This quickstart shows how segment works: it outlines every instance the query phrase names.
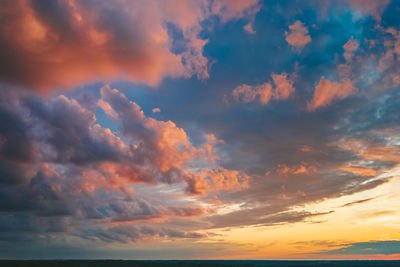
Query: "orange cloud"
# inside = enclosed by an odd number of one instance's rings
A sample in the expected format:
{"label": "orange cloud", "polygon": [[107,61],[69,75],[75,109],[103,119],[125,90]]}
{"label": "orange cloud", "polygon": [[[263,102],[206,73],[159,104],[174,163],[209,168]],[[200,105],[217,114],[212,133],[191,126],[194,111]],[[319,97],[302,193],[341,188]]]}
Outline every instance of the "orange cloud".
{"label": "orange cloud", "polygon": [[243,16],[247,14],[252,15],[256,14],[259,10],[261,6],[258,4],[259,0],[250,0],[246,1],[238,0],[216,0],[211,7],[212,14],[219,14],[223,23],[233,18],[238,18]]}
{"label": "orange cloud", "polygon": [[299,150],[303,152],[312,152],[313,150],[314,149],[310,146],[308,145],[304,145],[300,147]]}
{"label": "orange cloud", "polygon": [[93,172],[92,179],[98,180],[100,184],[106,184],[105,179],[109,183],[111,188],[118,188],[133,183],[155,183],[160,180],[170,183],[187,182],[187,191],[191,194],[204,194],[209,191],[232,190],[238,190],[247,187],[250,178],[247,174],[236,170],[229,170],[222,167],[208,168],[193,170],[187,166],[194,166],[200,160],[202,164],[215,165],[219,157],[215,152],[215,145],[221,142],[212,134],[205,135],[206,143],[196,148],[190,141],[185,131],[177,126],[173,121],[161,121],[146,116],[139,106],[128,99],[116,89],[111,89],[106,85],[100,91],[102,101],[99,101],[100,107],[105,108],[106,113],[112,115],[116,121],[122,123],[121,132],[131,143],[120,148],[125,150],[129,160],[121,162],[106,163],[99,166],[97,170]]}
{"label": "orange cloud", "polygon": [[307,107],[310,112],[321,107],[329,105],[333,100],[338,99],[344,99],[356,93],[357,89],[353,85],[350,80],[345,80],[341,82],[336,83],[326,79],[323,75],[317,85],[316,83],[313,99],[308,103]]}
{"label": "orange cloud", "polygon": [[188,189],[189,193],[197,195],[206,195],[207,192],[232,190],[236,191],[244,189],[248,187],[250,181],[250,177],[246,173],[235,170],[226,169],[222,167],[217,167],[219,168],[213,170],[205,168],[197,174],[189,174],[188,179]]}
{"label": "orange cloud", "polygon": [[295,89],[293,86],[293,81],[287,78],[288,75],[285,73],[281,73],[283,74],[272,74],[271,76],[275,85],[274,95],[274,99],[285,99],[289,98],[290,95],[294,93]]}
{"label": "orange cloud", "polygon": [[309,34],[308,30],[301,21],[298,20],[291,25],[289,27],[290,32],[285,32],[286,40],[290,46],[291,45],[296,51],[300,52],[306,44],[307,45],[310,41],[311,43],[311,38]]}
{"label": "orange cloud", "polygon": [[289,166],[285,164],[280,164],[278,165],[277,174],[282,175],[286,175],[290,174],[294,175],[303,174],[308,174],[315,173],[317,172],[317,168],[314,166],[310,165],[305,162],[301,162],[299,165]]}
{"label": "orange cloud", "polygon": [[[89,7],[85,2],[70,0],[55,1],[52,5],[44,7],[45,3],[39,2],[35,4],[30,1],[10,1],[0,8],[2,19],[0,23],[0,45],[4,48],[0,52],[0,60],[5,67],[0,68],[0,78],[7,81],[45,92],[56,89],[63,89],[90,82],[123,79],[153,86],[159,84],[164,77],[190,77],[196,74],[199,79],[208,79],[208,59],[203,56],[203,48],[208,41],[198,37],[202,29],[201,22],[212,15],[220,16],[223,22],[245,16],[252,16],[259,10],[258,1],[183,1],[170,0],[158,2],[152,1],[119,1],[111,5],[104,1],[100,1],[95,5]],[[168,34],[166,22],[173,24],[182,31],[186,44],[181,53],[172,52],[173,37]]]}
{"label": "orange cloud", "polygon": [[271,76],[275,86],[273,89],[271,83],[267,82],[262,84],[253,86],[245,84],[238,86],[232,91],[232,95],[234,99],[238,102],[248,103],[254,101],[258,97],[260,104],[265,105],[269,103],[271,99],[279,100],[283,100],[289,98],[289,96],[293,94],[295,90],[292,79],[288,78],[288,74],[284,73],[280,74],[276,74],[272,73]]}
{"label": "orange cloud", "polygon": [[400,148],[396,146],[375,146],[366,141],[361,140],[357,141],[347,141],[342,138],[339,142],[338,147],[343,149],[348,150],[359,155],[362,159],[381,161],[396,162],[400,162]]}
{"label": "orange cloud", "polygon": [[387,161],[400,162],[400,151],[399,147],[395,146],[377,146],[375,147],[367,148],[367,149],[359,151],[361,155],[364,159],[374,160],[383,161]]}
{"label": "orange cloud", "polygon": [[377,172],[377,171],[371,168],[366,167],[354,166],[348,166],[339,168],[341,170],[352,173],[357,175],[369,177],[367,176],[376,176]]}
{"label": "orange cloud", "polygon": [[373,0],[348,0],[351,8],[354,9],[358,10],[364,14],[365,15],[371,15],[378,21],[382,20],[381,19],[381,15],[385,9],[386,7],[390,2],[390,0],[381,0],[377,1]]}

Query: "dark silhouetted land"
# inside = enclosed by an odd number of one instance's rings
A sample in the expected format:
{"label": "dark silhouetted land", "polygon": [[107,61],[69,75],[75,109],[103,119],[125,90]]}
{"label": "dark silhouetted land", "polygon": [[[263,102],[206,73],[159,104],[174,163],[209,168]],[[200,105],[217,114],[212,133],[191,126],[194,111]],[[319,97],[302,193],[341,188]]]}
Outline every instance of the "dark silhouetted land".
{"label": "dark silhouetted land", "polygon": [[222,260],[218,261],[142,261],[116,260],[0,260],[0,266],[7,267],[132,267],[204,267],[253,267],[266,266],[271,267],[275,266],[280,267],[337,267],[366,266],[370,267],[374,266],[385,267],[396,266],[400,267],[400,261],[246,261],[226,261]]}

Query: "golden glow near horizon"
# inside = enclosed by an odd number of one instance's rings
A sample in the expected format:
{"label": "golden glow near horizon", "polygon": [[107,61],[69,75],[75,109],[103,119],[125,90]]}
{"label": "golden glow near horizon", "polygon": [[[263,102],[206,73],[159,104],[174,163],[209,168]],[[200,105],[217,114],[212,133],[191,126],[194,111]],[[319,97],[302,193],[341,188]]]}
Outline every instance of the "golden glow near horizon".
{"label": "golden glow near horizon", "polygon": [[[232,227],[212,230],[218,235],[215,242],[219,240],[237,245],[241,249],[248,248],[245,258],[254,259],[264,259],[269,258],[284,259],[290,257],[294,259],[325,259],[333,257],[322,253],[316,256],[315,254],[345,247],[352,243],[393,240],[400,240],[400,183],[400,166],[384,174],[379,177],[391,177],[389,182],[373,189],[350,195],[325,200],[300,206],[293,211],[327,212],[335,211],[331,213],[302,221],[288,224],[278,224],[271,226]],[[349,255],[340,257],[344,259],[353,257]],[[237,255],[232,258],[241,258],[245,255]],[[228,207],[234,211],[235,207]]]}

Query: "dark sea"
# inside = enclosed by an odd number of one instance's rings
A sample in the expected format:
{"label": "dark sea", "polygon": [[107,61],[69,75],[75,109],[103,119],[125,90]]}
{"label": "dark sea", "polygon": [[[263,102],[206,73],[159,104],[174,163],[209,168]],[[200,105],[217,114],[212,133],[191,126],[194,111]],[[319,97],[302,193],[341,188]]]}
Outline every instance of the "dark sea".
{"label": "dark sea", "polygon": [[333,267],[368,266],[377,266],[381,267],[392,266],[396,266],[400,267],[400,261],[286,261],[242,260],[190,260],[186,261],[176,260],[165,260],[143,261],[119,260],[0,260],[0,267],[67,267],[71,266],[82,267],[127,267],[131,266],[140,267],[204,267],[253,267],[266,266],[271,267],[275,266],[284,267],[286,266],[291,267],[320,267]]}

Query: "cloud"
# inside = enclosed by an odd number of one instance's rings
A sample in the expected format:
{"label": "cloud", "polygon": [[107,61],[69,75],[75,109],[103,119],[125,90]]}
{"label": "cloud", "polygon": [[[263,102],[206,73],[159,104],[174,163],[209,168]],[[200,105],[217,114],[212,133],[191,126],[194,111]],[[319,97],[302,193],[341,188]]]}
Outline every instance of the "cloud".
{"label": "cloud", "polygon": [[250,34],[256,34],[256,32],[253,28],[253,26],[250,22],[249,24],[247,24],[243,27],[246,32]]}
{"label": "cloud", "polygon": [[207,235],[195,232],[184,232],[172,229],[163,228],[159,229],[151,227],[117,226],[118,227],[101,228],[89,229],[78,234],[78,236],[87,239],[92,240],[96,239],[106,243],[118,242],[119,243],[132,243],[137,241],[141,239],[153,239],[157,238],[170,239],[194,239],[205,238]]}
{"label": "cloud", "polygon": [[348,172],[349,172],[362,176],[376,176],[377,172],[377,171],[371,168],[366,167],[354,166],[345,166],[347,167],[342,167],[339,169]]}
{"label": "cloud", "polygon": [[286,39],[287,43],[293,47],[293,49],[299,52],[303,49],[304,46],[311,42],[311,38],[309,34],[308,30],[301,21],[297,20],[291,25],[289,27],[290,32],[285,32]]}
{"label": "cloud", "polygon": [[388,240],[386,241],[374,241],[354,243],[350,243],[346,244],[346,247],[338,249],[328,251],[321,254],[338,255],[354,255],[377,254],[382,254],[387,255],[394,254],[398,254],[400,250],[400,241],[394,240]]}
{"label": "cloud", "polygon": [[[61,37],[47,45],[54,50],[68,49],[65,54],[76,52],[81,61],[90,59],[82,52],[89,39],[98,42],[93,49],[101,59],[82,63],[90,72],[82,72],[82,81],[88,82],[105,77],[95,68],[108,61],[120,74],[120,63],[132,64],[130,54],[152,59],[146,52],[147,45],[155,54],[148,68],[139,69],[144,75],[121,77],[134,82],[155,83],[164,77],[182,77],[197,76],[201,80],[212,74],[209,68],[211,59],[217,61],[216,76],[201,85],[195,77],[181,84],[168,79],[167,90],[142,93],[137,98],[134,91],[126,93],[130,85],[122,89],[85,87],[80,90],[63,95],[53,94],[45,98],[3,83],[0,91],[0,242],[13,255],[18,255],[21,243],[43,252],[44,243],[51,248],[58,242],[68,249],[79,247],[80,255],[107,245],[118,248],[108,255],[118,255],[127,242],[132,249],[146,247],[148,255],[153,255],[160,244],[168,248],[171,240],[189,247],[209,237],[213,242],[226,237],[202,234],[210,228],[243,227],[257,225],[279,227],[292,223],[313,224],[332,218],[332,210],[317,205],[315,210],[299,210],[322,201],[350,195],[372,189],[382,190],[397,178],[384,178],[400,160],[398,147],[399,95],[395,87],[380,92],[386,77],[391,87],[397,80],[397,30],[389,29],[395,7],[386,10],[381,27],[373,23],[372,17],[352,28],[347,25],[358,13],[342,8],[340,1],[325,19],[305,15],[302,26],[312,27],[312,53],[300,56],[293,54],[275,57],[286,48],[282,33],[285,25],[276,23],[265,25],[267,21],[285,21],[278,10],[291,17],[300,15],[286,3],[278,3],[276,8],[263,8],[255,21],[251,18],[260,7],[254,2],[187,1],[175,10],[170,1],[146,2],[154,13],[150,17],[143,2],[130,3],[121,1],[113,5],[102,2],[76,2],[78,12],[67,2],[10,2],[9,6],[21,5],[31,6],[34,19],[27,17],[29,27],[35,27],[34,18]],[[44,65],[32,67],[31,50],[21,52],[28,64],[18,63],[18,72],[29,73],[29,68],[40,75],[34,78],[44,86],[40,90],[52,90],[55,83],[74,68],[68,65],[64,72],[55,73],[57,66],[46,75],[47,58],[43,57]],[[256,36],[238,40],[232,37],[237,30],[244,35],[243,25],[259,25]],[[222,95],[230,96],[232,101],[247,103],[246,109],[216,105]],[[162,52],[178,58],[176,62],[156,59]],[[329,112],[308,112],[304,107],[307,100],[314,111],[329,106]],[[262,29],[275,33],[278,43],[262,34]],[[151,111],[162,98],[162,116]],[[317,12],[311,4],[305,4],[303,15]],[[88,32],[92,26],[110,39]],[[370,201],[363,199],[343,205],[350,206]],[[64,84],[81,84],[74,76]],[[36,30],[28,29],[26,34],[16,38],[27,38]],[[78,14],[85,14],[82,20],[88,28],[78,23]],[[49,55],[32,45],[38,56]],[[22,44],[18,43],[9,53],[19,51]],[[227,25],[221,24],[237,18],[241,20]],[[21,82],[30,87],[28,80],[21,76]],[[360,218],[378,215],[379,210]],[[363,24],[363,36],[356,28]],[[220,242],[212,248],[220,252]],[[338,105],[331,105],[341,99],[347,99]],[[346,68],[347,72],[341,72],[340,63]],[[108,79],[120,79],[111,73]],[[315,92],[308,81],[315,82]],[[205,256],[203,249],[195,255]],[[159,18],[165,19],[158,28]],[[362,93],[350,98],[357,90]],[[198,5],[206,7],[199,12]]]}
{"label": "cloud", "polygon": [[345,80],[341,82],[332,82],[326,79],[323,75],[319,82],[315,86],[315,91],[312,100],[308,103],[307,107],[309,111],[313,111],[317,109],[328,105],[336,99],[344,99],[356,93],[357,89],[353,85],[351,81]]}
{"label": "cloud", "polygon": [[314,150],[312,146],[306,145],[304,145],[300,147],[299,150],[303,152],[313,152]]}
{"label": "cloud", "polygon": [[288,76],[285,72],[281,74],[272,74],[271,76],[275,85],[274,95],[274,99],[279,100],[287,99],[288,98],[294,93],[295,89],[293,86],[293,80],[289,79],[288,80]]}
{"label": "cloud", "polygon": [[[95,115],[96,108],[85,106],[78,101],[81,97],[71,98],[61,95],[43,99],[32,92],[16,89],[1,92],[0,105],[0,135],[2,139],[0,154],[0,210],[3,214],[0,223],[5,232],[0,234],[0,240],[6,240],[10,235],[16,238],[27,232],[31,235],[58,233],[66,233],[84,238],[114,242],[129,242],[148,237],[139,231],[137,237],[134,231],[124,239],[114,232],[119,226],[140,225],[157,223],[167,227],[172,219],[176,225],[184,224],[180,231],[162,229],[152,236],[159,238],[206,238],[203,234],[191,231],[194,227],[181,222],[193,218],[204,218],[211,210],[204,207],[201,201],[187,198],[196,196],[201,199],[223,192],[247,190],[251,177],[244,172],[220,166],[217,146],[224,144],[214,134],[203,135],[204,142],[194,145],[186,132],[171,121],[160,121],[145,115],[141,107],[119,91],[106,86],[100,89],[100,99],[94,101],[119,127],[113,130],[101,126]],[[96,238],[94,233],[85,235],[84,231],[94,231],[91,226],[94,221],[102,228]]]}
{"label": "cloud", "polygon": [[349,2],[350,8],[360,11],[363,15],[372,15],[377,21],[381,21],[381,16],[384,11],[389,3],[390,3],[390,0],[375,1],[373,0],[346,0]]}
{"label": "cloud", "polygon": [[265,105],[269,103],[271,99],[278,100],[284,100],[289,98],[295,91],[293,84],[294,82],[292,77],[288,77],[287,73],[276,74],[272,73],[271,75],[275,88],[268,82],[258,85],[253,86],[244,84],[238,86],[232,91],[232,95],[234,99],[238,102],[249,103],[255,101],[258,97],[259,104]]}
{"label": "cloud", "polygon": [[[300,222],[320,216],[328,215],[335,211],[322,212],[318,213],[314,213],[306,211],[287,211],[283,212],[269,213],[267,209],[256,208],[254,209],[249,209],[245,211],[237,211],[224,215],[215,215],[210,218],[211,222],[213,222],[213,228],[227,227],[248,225],[269,226],[277,225],[282,224],[287,224]],[[251,216],[252,220],[251,224],[245,222],[249,217],[247,216]]]}
{"label": "cloud", "polygon": [[315,166],[307,164],[306,162],[302,162],[298,165],[292,166],[288,166],[285,164],[280,164],[278,165],[277,174],[281,175],[285,175],[292,174],[290,175],[305,174],[315,173],[317,172],[317,168]]}
{"label": "cloud", "polygon": [[400,162],[400,149],[398,146],[388,145],[382,146],[378,146],[373,143],[369,141],[362,140],[362,139],[354,141],[350,140],[341,139],[337,145],[341,148],[347,150],[351,151],[353,153],[357,154],[362,159],[364,159],[376,161],[393,162],[397,163]]}
{"label": "cloud", "polygon": [[157,113],[161,112],[160,108],[153,108],[152,111],[153,113]]}
{"label": "cloud", "polygon": [[[359,42],[356,40],[355,40],[353,36],[343,45],[343,49],[347,52],[349,53],[357,51],[359,47]],[[345,58],[347,58],[346,55]]]}
{"label": "cloud", "polygon": [[232,95],[234,99],[238,102],[240,101],[246,103],[252,102],[257,98],[255,97],[259,97],[259,102],[264,105],[268,103],[272,96],[272,87],[270,83],[265,83],[260,85],[254,86],[252,86],[244,84],[237,87],[232,91]]}
{"label": "cloud", "polygon": [[371,197],[373,198],[369,198],[360,200],[347,203],[341,206],[342,207],[347,207],[355,205],[360,204],[371,201],[379,197]]}
{"label": "cloud", "polygon": [[[212,16],[219,16],[224,23],[230,20],[253,15],[259,10],[258,1],[187,1],[177,4],[175,0],[157,2],[153,1],[120,1],[111,6],[105,1],[27,1],[6,1],[1,4],[0,8],[3,19],[0,24],[0,44],[3,49],[0,53],[0,59],[3,63],[0,69],[0,78],[5,81],[18,84],[41,91],[67,88],[96,81],[107,81],[122,79],[154,86],[160,83],[164,77],[190,77],[195,75],[200,79],[207,79],[209,75],[209,63],[202,50],[208,41],[199,37],[202,27],[201,22]],[[166,23],[171,23],[182,32],[185,43],[182,53],[174,53],[173,46],[174,36],[169,33]]]}
{"label": "cloud", "polygon": [[250,181],[250,177],[246,173],[235,170],[231,170],[220,167],[215,170],[208,169],[204,169],[196,176],[188,180],[189,185],[187,189],[190,194],[199,195],[197,194],[204,195],[208,192],[217,191],[226,191],[224,190],[232,191],[236,190],[240,191],[247,188]]}

